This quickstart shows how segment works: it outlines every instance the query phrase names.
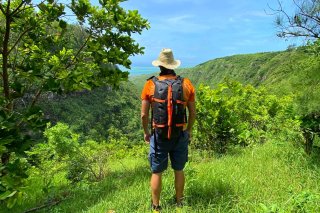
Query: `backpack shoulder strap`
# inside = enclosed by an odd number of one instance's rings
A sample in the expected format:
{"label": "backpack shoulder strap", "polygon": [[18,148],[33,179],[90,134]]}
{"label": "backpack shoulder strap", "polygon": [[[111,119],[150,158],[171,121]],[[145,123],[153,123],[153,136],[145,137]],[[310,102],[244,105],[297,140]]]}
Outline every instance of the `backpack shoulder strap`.
{"label": "backpack shoulder strap", "polygon": [[154,76],[152,76],[148,78],[147,81],[150,80],[157,79],[158,81],[158,78]]}
{"label": "backpack shoulder strap", "polygon": [[181,80],[179,81],[183,82],[184,78],[179,75],[176,77],[176,80]]}
{"label": "backpack shoulder strap", "polygon": [[[153,115],[154,117],[153,112],[153,111],[151,108],[151,113],[150,126],[151,132],[154,134],[155,142],[156,143],[155,129],[153,127]],[[147,81],[152,80],[154,84],[155,85],[156,85],[156,81],[158,81],[158,78],[154,76],[152,76],[148,78]],[[152,108],[152,105],[151,106]],[[157,154],[157,151],[156,152]]]}
{"label": "backpack shoulder strap", "polygon": [[153,76],[149,77],[147,80],[146,78],[147,81],[150,80],[156,76]]}

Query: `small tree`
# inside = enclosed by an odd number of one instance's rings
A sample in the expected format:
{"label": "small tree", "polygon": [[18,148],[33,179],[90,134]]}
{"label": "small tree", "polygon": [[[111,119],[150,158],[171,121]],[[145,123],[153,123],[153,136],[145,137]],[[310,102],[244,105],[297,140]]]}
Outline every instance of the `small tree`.
{"label": "small tree", "polygon": [[279,7],[276,9],[272,9],[277,16],[276,20],[276,24],[279,29],[278,36],[283,38],[286,37],[304,37],[308,39],[320,39],[320,0],[292,0],[296,8],[295,12],[293,14],[289,14],[284,8],[282,3],[278,0]]}
{"label": "small tree", "polygon": [[[21,196],[21,187],[26,176],[26,164],[24,152],[33,143],[38,139],[45,126],[41,109],[37,106],[37,102],[42,95],[48,92],[63,93],[106,85],[117,85],[121,81],[127,79],[128,73],[120,71],[116,65],[121,65],[127,68],[131,66],[130,56],[143,53],[143,49],[130,37],[134,33],[140,33],[149,26],[147,20],[143,19],[137,11],[127,11],[118,5],[124,0],[99,0],[100,6],[92,6],[88,0],[73,0],[69,3],[56,0],[44,0],[37,4],[30,0],[1,0],[0,5],[0,65],[1,73],[0,92],[4,95],[0,95],[0,155],[1,159],[0,170],[0,201],[9,199],[8,205],[13,206],[17,196]],[[66,21],[70,18],[75,24],[71,25]]]}

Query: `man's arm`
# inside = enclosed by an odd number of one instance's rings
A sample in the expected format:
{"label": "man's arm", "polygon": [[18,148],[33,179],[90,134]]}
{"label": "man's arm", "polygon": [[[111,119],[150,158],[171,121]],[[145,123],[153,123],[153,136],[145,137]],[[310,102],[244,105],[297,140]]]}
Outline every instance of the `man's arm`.
{"label": "man's arm", "polygon": [[186,131],[188,132],[190,137],[191,137],[192,129],[194,123],[196,118],[196,111],[195,102],[188,102],[187,105],[188,110],[189,114],[189,117]]}
{"label": "man's arm", "polygon": [[150,102],[147,100],[142,100],[141,115],[141,119],[144,132],[144,139],[146,142],[150,142],[150,133],[148,128],[149,120],[149,116]]}

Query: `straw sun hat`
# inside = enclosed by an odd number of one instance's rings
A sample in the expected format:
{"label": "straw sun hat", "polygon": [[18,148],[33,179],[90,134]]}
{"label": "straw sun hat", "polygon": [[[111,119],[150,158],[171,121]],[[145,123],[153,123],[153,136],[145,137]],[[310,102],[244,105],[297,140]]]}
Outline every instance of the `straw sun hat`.
{"label": "straw sun hat", "polygon": [[181,63],[181,61],[179,60],[174,60],[174,58],[172,50],[168,48],[163,48],[165,49],[162,49],[159,56],[157,60],[152,61],[152,65],[158,67],[158,66],[162,66],[168,69],[174,69],[179,67]]}

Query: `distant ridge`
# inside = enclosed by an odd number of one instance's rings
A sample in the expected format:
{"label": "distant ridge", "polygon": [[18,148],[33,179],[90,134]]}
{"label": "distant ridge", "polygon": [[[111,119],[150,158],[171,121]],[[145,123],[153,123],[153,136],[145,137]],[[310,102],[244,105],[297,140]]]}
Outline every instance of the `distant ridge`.
{"label": "distant ridge", "polygon": [[130,76],[144,75],[152,73],[157,71],[159,69],[156,67],[151,66],[147,67],[148,66],[144,67],[141,66],[137,67],[132,67],[130,71],[129,69]]}
{"label": "distant ridge", "polygon": [[[285,51],[235,55],[211,60],[200,64],[192,68],[178,69],[177,74],[190,78],[194,85],[198,87],[201,83],[214,87],[225,78],[229,78],[240,82],[244,84],[251,84],[257,87],[262,86],[266,87],[271,93],[278,95],[294,95],[296,101],[299,106],[299,112],[304,113],[316,110],[320,111],[320,92],[320,61],[305,53],[304,47],[298,47],[300,48]],[[141,90],[147,77],[152,75],[146,75],[136,76],[129,79],[137,86],[139,91]]]}

